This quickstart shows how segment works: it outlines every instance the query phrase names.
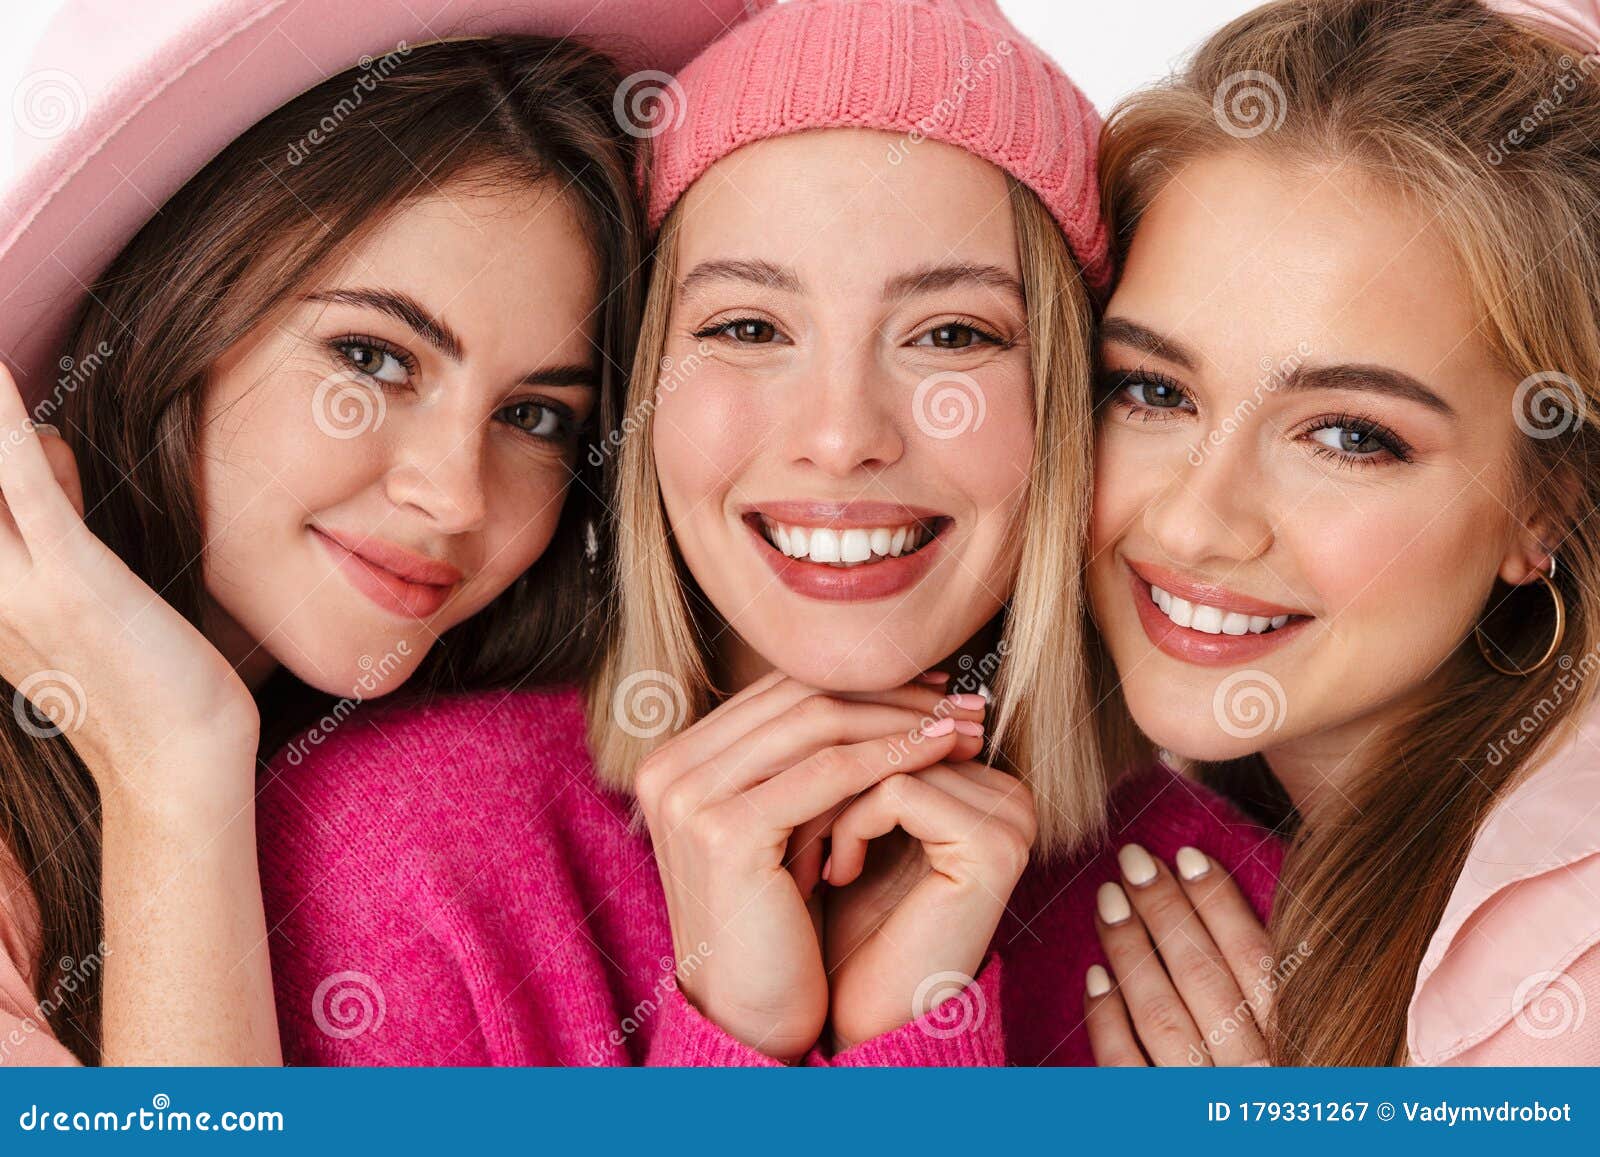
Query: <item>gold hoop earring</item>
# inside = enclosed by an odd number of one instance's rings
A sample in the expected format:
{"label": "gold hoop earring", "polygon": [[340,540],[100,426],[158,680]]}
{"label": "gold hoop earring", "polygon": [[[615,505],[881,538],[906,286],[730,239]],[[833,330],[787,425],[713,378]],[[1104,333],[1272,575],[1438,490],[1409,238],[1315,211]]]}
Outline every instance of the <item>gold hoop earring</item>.
{"label": "gold hoop earring", "polygon": [[1506,667],[1494,658],[1490,646],[1486,644],[1481,623],[1474,628],[1475,641],[1485,661],[1495,670],[1505,675],[1524,677],[1542,668],[1556,655],[1564,636],[1566,617],[1564,602],[1557,588],[1551,580],[1556,572],[1556,557],[1552,553],[1549,574],[1539,570],[1536,575],[1550,593],[1555,606],[1555,628],[1552,640],[1540,658],[1527,668]]}

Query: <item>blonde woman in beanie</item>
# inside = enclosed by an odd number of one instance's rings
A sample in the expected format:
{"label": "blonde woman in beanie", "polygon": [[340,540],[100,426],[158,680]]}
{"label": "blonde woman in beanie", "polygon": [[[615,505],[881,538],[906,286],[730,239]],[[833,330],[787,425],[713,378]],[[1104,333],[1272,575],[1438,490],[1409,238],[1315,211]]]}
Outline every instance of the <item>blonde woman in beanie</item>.
{"label": "blonde woman in beanie", "polygon": [[[1100,955],[1087,925],[1096,885],[1115,874],[1109,835],[1167,857],[1195,844],[1233,872],[1264,917],[1277,859],[1271,840],[1214,796],[1159,768],[1110,786],[1092,744],[1080,580],[1089,496],[1089,348],[1094,299],[1110,278],[1093,171],[1097,116],[1075,87],[989,3],[936,0],[798,1],[771,9],[723,38],[678,76],[682,113],[653,144],[651,222],[660,234],[637,364],[616,436],[615,567],[607,658],[588,689],[452,701],[347,725],[262,802],[270,909],[283,942],[274,959],[289,1055],[313,1063],[916,1065],[1088,1062],[1077,978]],[[394,820],[372,807],[404,784]]]}

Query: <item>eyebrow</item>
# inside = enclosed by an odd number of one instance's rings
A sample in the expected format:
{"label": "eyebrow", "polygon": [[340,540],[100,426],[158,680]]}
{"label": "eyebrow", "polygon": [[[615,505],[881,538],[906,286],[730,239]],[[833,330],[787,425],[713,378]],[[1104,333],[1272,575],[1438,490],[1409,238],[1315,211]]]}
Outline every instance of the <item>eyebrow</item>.
{"label": "eyebrow", "polygon": [[375,309],[387,314],[408,327],[451,360],[459,362],[463,356],[463,342],[447,325],[432,315],[413,298],[404,293],[374,288],[350,288],[307,293],[303,300]]}
{"label": "eyebrow", "polygon": [[[1024,295],[1020,279],[998,266],[963,262],[927,265],[892,277],[884,284],[883,297],[894,298],[932,292],[964,284],[977,284],[1009,294],[1021,301]],[[696,265],[679,283],[679,292],[687,292],[700,285],[717,280],[733,280],[792,293],[803,293],[803,283],[795,271],[764,260],[718,260],[704,261]]]}
{"label": "eyebrow", "polygon": [[[389,315],[407,326],[451,360],[461,362],[465,345],[450,327],[432,315],[413,298],[404,293],[372,288],[351,288],[307,293],[304,300],[376,309]],[[598,389],[600,377],[598,367],[574,362],[533,371],[521,378],[518,384],[551,388],[574,387]]]}
{"label": "eyebrow", "polygon": [[[1392,395],[1418,404],[1454,420],[1459,416],[1443,397],[1414,377],[1395,368],[1373,364],[1342,363],[1323,367],[1296,366],[1284,376],[1278,387],[1286,393],[1320,389],[1362,391]],[[1102,321],[1100,340],[1115,342],[1173,363],[1191,372],[1197,372],[1201,358],[1182,343],[1126,318],[1112,317]]]}
{"label": "eyebrow", "polygon": [[966,284],[974,284],[993,289],[1014,297],[1020,302],[1024,300],[1024,291],[1020,279],[999,266],[964,262],[954,262],[941,264],[931,264],[891,278],[885,284],[884,297],[902,297],[931,292]]}

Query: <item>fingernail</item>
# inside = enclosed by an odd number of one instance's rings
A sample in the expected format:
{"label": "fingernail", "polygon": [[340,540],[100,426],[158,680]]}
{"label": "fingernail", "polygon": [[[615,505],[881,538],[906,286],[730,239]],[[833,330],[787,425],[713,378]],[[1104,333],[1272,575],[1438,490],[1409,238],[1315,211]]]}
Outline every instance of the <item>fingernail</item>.
{"label": "fingernail", "polygon": [[1204,853],[1193,847],[1186,846],[1179,849],[1175,858],[1175,863],[1180,876],[1187,881],[1197,880],[1205,876],[1211,869],[1211,862]]}
{"label": "fingernail", "polygon": [[972,693],[955,693],[946,696],[947,700],[957,707],[966,710],[982,710],[988,705],[983,696]]}
{"label": "fingernail", "polygon": [[975,737],[981,737],[984,732],[983,726],[977,722],[965,720],[959,720],[954,723],[954,730],[960,734]]}
{"label": "fingernail", "polygon": [[949,672],[937,671],[928,671],[915,676],[914,682],[933,685],[941,685],[948,681],[950,677]]}
{"label": "fingernail", "polygon": [[945,717],[934,721],[923,726],[921,730],[923,735],[927,737],[937,737],[949,734],[955,730],[955,720]]}
{"label": "fingernail", "polygon": [[1103,966],[1097,964],[1089,966],[1086,976],[1086,991],[1088,996],[1097,998],[1106,995],[1110,991],[1112,986],[1108,972]]}
{"label": "fingernail", "polygon": [[831,868],[831,855],[825,859],[821,872],[821,878],[824,882],[828,882]]}
{"label": "fingernail", "polygon": [[1126,894],[1116,882],[1107,882],[1100,887],[1097,893],[1097,910],[1102,922],[1108,925],[1116,925],[1127,921],[1131,916],[1131,908]]}
{"label": "fingernail", "polygon": [[38,432],[60,437],[60,433],[57,427],[52,424],[46,423],[34,423],[34,429]]}
{"label": "fingernail", "polygon": [[1123,874],[1128,883],[1136,887],[1146,886],[1157,878],[1158,870],[1153,858],[1138,844],[1127,844],[1118,851],[1118,861]]}

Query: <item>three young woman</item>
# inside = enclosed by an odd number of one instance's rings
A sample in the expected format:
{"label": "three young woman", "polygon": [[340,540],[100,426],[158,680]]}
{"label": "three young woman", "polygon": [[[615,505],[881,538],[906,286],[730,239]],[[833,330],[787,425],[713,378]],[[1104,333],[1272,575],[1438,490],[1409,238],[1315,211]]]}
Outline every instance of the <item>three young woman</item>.
{"label": "three young woman", "polygon": [[[245,823],[222,828],[226,856],[168,881],[174,905],[209,896],[219,967],[165,1037],[140,958],[181,949],[170,922],[117,918],[155,841],[135,825],[114,857],[115,786],[153,750],[186,753],[135,789],[247,817],[255,746],[254,685],[277,666],[328,695],[346,694],[384,641],[403,656],[448,628],[421,686],[544,685],[331,712],[273,760],[259,803],[262,878],[286,1056],[301,1061],[472,1063],[1072,1063],[1102,1061],[1352,1063],[1405,1060],[1408,997],[1419,968],[1462,987],[1416,993],[1412,1060],[1498,1059],[1494,1035],[1553,985],[1588,975],[1581,917],[1569,902],[1594,864],[1581,824],[1561,863],[1514,875],[1461,940],[1529,923],[1562,931],[1509,996],[1452,957],[1424,957],[1473,840],[1527,819],[1506,797],[1532,763],[1501,741],[1528,715],[1560,721],[1588,700],[1550,657],[1585,638],[1587,430],[1528,431],[1531,390],[1596,379],[1592,81],[1583,77],[1533,135],[1501,142],[1538,93],[1562,82],[1562,48],[1465,0],[1276,3],[1218,34],[1179,82],[1128,104],[1107,133],[1105,185],[1123,267],[1099,337],[1098,464],[1091,519],[1091,318],[1110,269],[1093,176],[1094,111],[986,0],[794,2],[729,33],[680,75],[685,117],[655,141],[649,214],[657,249],[630,388],[614,409],[596,366],[627,364],[629,333],[625,140],[599,130],[611,90],[562,76],[607,177],[584,199],[549,187],[548,124],[500,137],[421,183],[400,173],[377,205],[325,204],[363,225],[343,262],[294,261],[294,227],[249,229],[290,245],[265,287],[253,253],[172,297],[167,325],[251,336],[189,355],[191,390],[132,411],[212,447],[198,497],[155,488],[205,529],[162,569],[136,553],[131,527],[171,530],[148,498],[112,500],[117,474],[85,474],[92,529],[130,563],[126,580],[103,547],[79,566],[125,603],[177,585],[165,627],[144,637],[170,672],[157,719],[188,735],[209,715],[250,743],[164,747],[142,715],[114,709],[77,729],[62,779],[105,814],[107,947],[135,958],[105,1010],[126,1018],[108,1058],[204,1056],[273,1059]],[[265,374],[327,372],[385,389],[384,429],[341,444],[337,471],[284,448],[301,433]],[[93,547],[62,505],[76,486],[60,447],[25,441],[3,478],[22,545]],[[1157,745],[1263,804],[1294,838],[1286,898],[1263,930],[1281,849],[1206,789],[1151,762]],[[449,116],[464,98],[422,64],[370,125]],[[566,463],[618,466],[594,534],[560,506]],[[1515,596],[1492,625],[1483,608],[1549,565],[1566,632]],[[523,45],[414,49],[476,94],[485,60]],[[121,370],[85,390],[72,427],[104,432],[103,391],[153,379]],[[1220,94],[1243,74],[1267,77],[1267,131]],[[118,704],[151,659],[129,652],[86,698]],[[70,645],[21,630],[8,678]],[[325,602],[311,543],[339,559],[351,586]],[[182,231],[126,252],[126,293]],[[87,1060],[94,1028],[75,1014],[51,1020]],[[1463,1019],[1460,992],[1508,999],[1478,1025]],[[6,838],[32,876],[41,859],[23,820]],[[585,451],[572,435],[588,408],[611,436]],[[412,556],[366,549],[396,519]],[[1424,1049],[1429,1002],[1457,1039]],[[36,588],[71,577],[15,556]],[[1470,48],[1430,81],[1443,44]],[[382,665],[379,694],[417,667]],[[1238,706],[1265,691],[1266,726]],[[82,887],[51,910],[88,913]],[[1539,1059],[1582,1056],[1573,1036]]]}

